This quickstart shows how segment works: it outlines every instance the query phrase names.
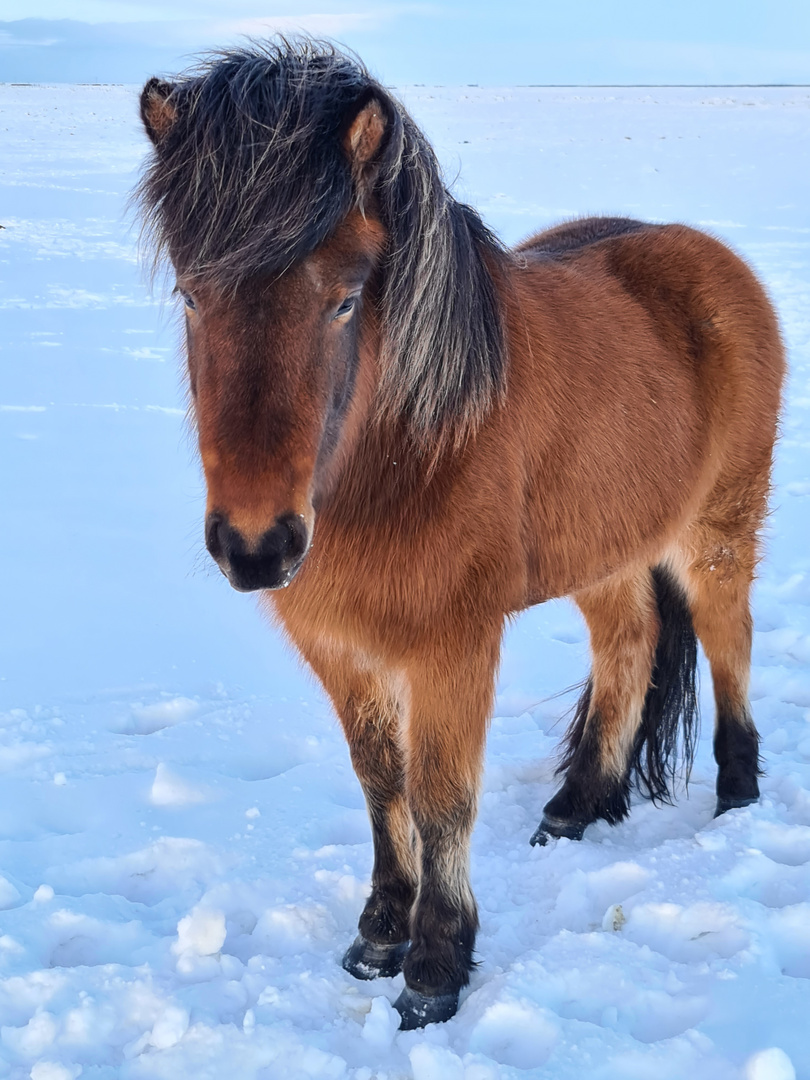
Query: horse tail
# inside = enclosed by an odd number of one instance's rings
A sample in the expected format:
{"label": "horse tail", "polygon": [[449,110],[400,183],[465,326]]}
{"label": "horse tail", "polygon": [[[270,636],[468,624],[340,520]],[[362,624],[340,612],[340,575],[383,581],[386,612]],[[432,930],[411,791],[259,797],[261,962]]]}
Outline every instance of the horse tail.
{"label": "horse tail", "polygon": [[660,565],[651,570],[660,624],[650,685],[643,705],[641,722],[635,739],[630,766],[631,778],[640,792],[655,802],[670,802],[675,778],[681,773],[687,783],[694,759],[699,731],[699,710],[697,676],[697,640],[686,595],[681,585],[669,569]]}

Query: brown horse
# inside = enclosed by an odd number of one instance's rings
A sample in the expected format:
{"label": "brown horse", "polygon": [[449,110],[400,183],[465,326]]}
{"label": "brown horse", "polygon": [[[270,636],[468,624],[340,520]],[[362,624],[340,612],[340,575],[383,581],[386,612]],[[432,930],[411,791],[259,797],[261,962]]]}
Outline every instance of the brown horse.
{"label": "brown horse", "polygon": [[504,620],[550,597],[572,596],[591,631],[592,671],[567,739],[563,781],[533,838],[579,837],[593,820],[622,821],[634,786],[655,799],[669,798],[681,742],[688,765],[694,740],[696,632],[710,663],[716,699],[717,813],[758,799],[758,739],[747,701],[752,626],[748,602],[767,499],[784,358],[774,311],[748,267],[717,240],[686,227],[608,218],[563,223],[509,251],[444,187],[433,152],[401,105],[356,62],[326,45],[279,43],[221,55],[175,83],[150,79],[141,95],[142,118],[155,150],[139,190],[148,226],[173,265],[185,307],[189,382],[208,490],[205,542],[235,589],[258,590],[330,694],[345,731],[370,814],[374,843],[373,887],[343,965],[360,979],[404,971],[406,987],[396,1004],[406,1029],[452,1016],[471,967],[478,918],[468,874],[469,847]]}

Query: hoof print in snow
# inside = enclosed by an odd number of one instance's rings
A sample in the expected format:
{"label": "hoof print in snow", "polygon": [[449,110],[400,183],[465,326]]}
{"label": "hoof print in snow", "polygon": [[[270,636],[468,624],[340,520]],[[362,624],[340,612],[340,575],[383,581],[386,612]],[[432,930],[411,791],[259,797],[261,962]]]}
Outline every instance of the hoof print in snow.
{"label": "hoof print in snow", "polygon": [[565,838],[573,840],[581,840],[588,823],[567,821],[555,818],[544,816],[540,824],[530,839],[530,845],[535,846],[545,846],[549,839]]}
{"label": "hoof print in snow", "polygon": [[401,971],[404,958],[409,946],[408,941],[394,944],[380,944],[369,941],[359,934],[342,959],[342,965],[345,970],[356,978],[363,980],[370,980],[380,977],[393,977]]}
{"label": "hoof print in snow", "polygon": [[400,1029],[405,1031],[421,1029],[429,1024],[445,1022],[454,1016],[458,1009],[459,997],[458,991],[435,995],[424,995],[406,986],[393,1005],[401,1017]]}

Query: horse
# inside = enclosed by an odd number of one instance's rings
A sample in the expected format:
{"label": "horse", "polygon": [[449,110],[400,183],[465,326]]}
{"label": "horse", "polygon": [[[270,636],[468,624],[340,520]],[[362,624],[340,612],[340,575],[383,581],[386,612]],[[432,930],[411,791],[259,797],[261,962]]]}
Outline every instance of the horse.
{"label": "horse", "polygon": [[504,623],[516,613],[554,597],[572,597],[589,629],[592,666],[566,737],[559,782],[531,843],[578,838],[598,818],[616,826],[627,816],[632,792],[667,801],[695,749],[697,639],[708,657],[714,689],[717,814],[758,800],[759,742],[748,701],[752,625],[749,598],[768,498],[784,361],[777,316],[750,268],[718,240],[684,225],[595,217],[564,222],[508,250],[474,211],[447,192],[433,149],[400,102],[353,57],[324,42],[274,40],[216,54],[173,81],[151,78],[142,90],[140,114],[153,148],[137,192],[157,264],[168,258],[184,308],[189,395],[206,483],[205,543],[235,590],[256,591],[324,687],[340,719],[366,800],[374,843],[371,891],[342,965],[361,980],[404,972],[405,987],[395,1004],[404,1030],[451,1018],[473,967],[478,916],[469,878],[469,850]]}

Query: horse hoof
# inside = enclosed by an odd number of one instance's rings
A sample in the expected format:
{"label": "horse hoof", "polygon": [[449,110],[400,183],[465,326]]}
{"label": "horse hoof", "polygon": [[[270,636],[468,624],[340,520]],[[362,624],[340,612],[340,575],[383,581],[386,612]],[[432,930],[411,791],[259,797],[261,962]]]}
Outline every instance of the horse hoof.
{"label": "horse hoof", "polygon": [[406,986],[394,1003],[394,1007],[401,1016],[400,1030],[414,1030],[423,1028],[428,1024],[445,1022],[454,1016],[457,1011],[459,1002],[459,991],[435,995],[424,995]]}
{"label": "horse hoof", "polygon": [[578,822],[566,821],[544,815],[543,819],[530,840],[531,846],[545,846],[550,838],[558,838],[563,837],[574,840],[581,840],[588,822]]}
{"label": "horse hoof", "polygon": [[379,977],[393,977],[401,971],[404,958],[409,946],[408,942],[397,943],[392,945],[375,943],[366,939],[359,934],[342,959],[342,965],[344,969],[358,979],[369,980]]}
{"label": "horse hoof", "polygon": [[729,810],[748,806],[758,802],[758,796],[746,797],[738,798],[718,796],[714,817],[717,818]]}

